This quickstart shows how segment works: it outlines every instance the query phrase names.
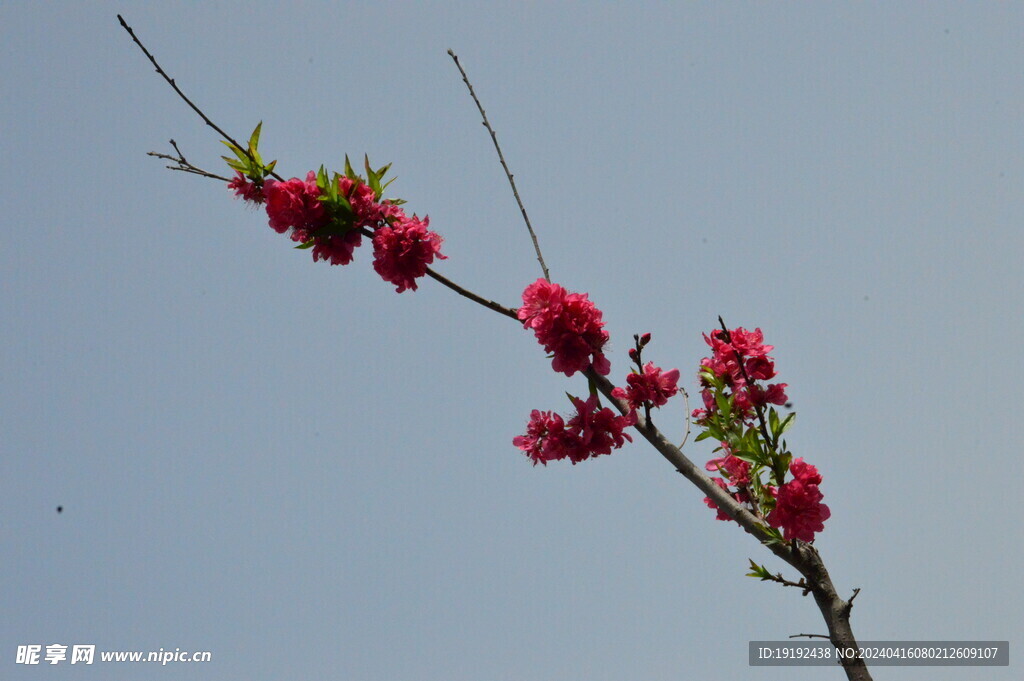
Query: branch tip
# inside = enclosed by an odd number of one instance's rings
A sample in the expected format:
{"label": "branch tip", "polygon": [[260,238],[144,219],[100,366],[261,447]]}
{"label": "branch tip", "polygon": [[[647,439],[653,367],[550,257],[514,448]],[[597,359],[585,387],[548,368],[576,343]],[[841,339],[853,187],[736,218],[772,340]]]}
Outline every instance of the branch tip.
{"label": "branch tip", "polygon": [[[121,25],[131,37],[133,41],[145,55],[154,67],[156,71],[172,88],[175,92],[204,122],[208,126],[212,128],[224,139],[243,151],[247,155],[249,155],[248,147],[240,144],[212,121],[201,109],[188,98],[176,84],[175,80],[168,75],[159,64],[154,56],[145,46],[136,35],[133,29],[128,25],[119,13],[118,18]],[[275,172],[270,172],[271,176],[279,180],[283,181],[282,177]]]}
{"label": "branch tip", "polygon": [[448,53],[459,70],[463,80],[482,118],[482,123],[489,133],[499,158],[500,164],[504,170],[532,241],[536,255],[542,271],[544,279],[550,281],[550,274],[543,257],[536,234],[531,223],[514,181],[514,178],[506,162],[495,131],[490,124],[484,109],[471,83],[465,70],[462,66],[457,55],[449,48]]}

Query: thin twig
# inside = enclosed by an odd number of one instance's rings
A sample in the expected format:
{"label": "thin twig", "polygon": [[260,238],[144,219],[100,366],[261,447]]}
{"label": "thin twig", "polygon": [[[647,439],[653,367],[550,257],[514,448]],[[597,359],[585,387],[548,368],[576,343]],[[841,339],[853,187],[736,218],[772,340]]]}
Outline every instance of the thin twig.
{"label": "thin twig", "polygon": [[550,274],[542,255],[538,240],[516,186],[513,175],[510,171],[504,157],[495,132],[489,122],[484,109],[476,94],[467,74],[453,50],[449,49],[448,54],[453,60],[459,70],[472,98],[481,114],[483,124],[489,133],[518,205],[528,230],[540,265],[545,279],[550,281]]}
{"label": "thin twig", "polygon": [[779,583],[784,586],[795,587],[803,590],[803,595],[805,596],[809,594],[812,589],[811,585],[808,584],[805,578],[801,578],[798,583],[785,579],[780,572],[773,575],[768,575],[760,578],[763,581],[771,581]]}
{"label": "thin twig", "polygon": [[854,588],[851,598],[843,605],[841,609],[843,616],[848,618],[852,610],[853,602],[854,600],[860,592],[860,588]]}
{"label": "thin twig", "polygon": [[[517,309],[504,306],[497,302],[483,297],[467,289],[456,283],[427,266],[426,274],[441,284],[458,294],[489,309],[519,322],[518,313]],[[372,239],[374,234],[369,228],[363,227],[360,231],[365,236]]]}
{"label": "thin twig", "polygon": [[683,397],[686,417],[686,428],[684,437],[678,448],[682,450],[686,443],[690,435],[691,429],[691,415],[689,405],[688,393],[685,388],[680,387],[679,390]]}
{"label": "thin twig", "polygon": [[169,161],[173,161],[176,165],[169,165],[165,167],[168,169],[185,172],[212,179],[216,179],[225,182],[231,182],[231,179],[210,172],[202,169],[196,166],[187,160],[176,144],[175,140],[171,139],[169,142],[177,154],[177,156],[172,156],[167,154],[156,152],[147,152],[147,155]]}
{"label": "thin twig", "polygon": [[[118,18],[121,25],[154,66],[156,71],[172,88],[179,96],[204,122],[208,126],[212,128],[226,140],[249,156],[248,148],[239,143],[216,124],[195,104],[183,93],[174,80],[163,69],[152,54],[139,39],[119,13]],[[482,115],[484,123],[490,133],[496,148],[502,165],[507,175],[533,241],[545,278],[549,279],[548,271],[542,257],[537,239],[497,141],[496,135],[487,120],[486,115],[456,55],[449,49],[450,54],[462,73],[465,82]],[[518,321],[517,311],[473,293],[429,268],[426,273],[435,280],[459,294],[492,310]],[[178,170],[225,181],[230,180],[198,168],[187,161],[172,139],[171,143],[178,154],[177,158],[149,151],[149,155],[176,162],[177,166],[168,166],[169,169]],[[271,176],[283,181],[282,177],[275,172],[270,172]]]}
{"label": "thin twig", "polygon": [[[126,22],[119,13],[117,17],[122,27],[126,30],[133,40],[151,62],[156,70],[188,106],[201,117],[205,124],[212,128],[223,138],[245,153],[255,163],[248,151],[248,147],[239,143],[218,126],[182,92],[175,82],[162,68],[154,57],[137,37],[134,31]],[[273,171],[269,174],[279,180],[284,181],[281,176]]]}
{"label": "thin twig", "polygon": [[519,322],[516,309],[506,307],[494,301],[482,297],[464,288],[428,267],[425,274],[462,296],[477,303]]}
{"label": "thin twig", "polygon": [[789,638],[797,638],[801,637],[812,638],[820,638],[828,640],[832,637],[827,635],[815,634],[809,634],[801,633],[799,634],[790,635]]}

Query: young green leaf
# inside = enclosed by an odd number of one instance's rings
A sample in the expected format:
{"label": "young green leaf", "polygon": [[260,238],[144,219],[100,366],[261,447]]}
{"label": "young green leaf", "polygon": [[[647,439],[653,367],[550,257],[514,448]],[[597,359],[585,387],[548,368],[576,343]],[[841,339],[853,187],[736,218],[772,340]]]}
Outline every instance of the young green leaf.
{"label": "young green leaf", "polygon": [[763,566],[756,563],[751,559],[748,559],[750,564],[750,572],[746,573],[747,576],[759,578],[763,581],[772,579],[771,573]]}
{"label": "young green leaf", "polygon": [[249,169],[247,164],[244,164],[238,161],[225,156],[220,157],[226,162],[229,167],[240,172],[244,174],[248,174]]}
{"label": "young green leaf", "polygon": [[732,453],[735,457],[752,464],[756,464],[760,461],[756,454],[746,451],[739,449],[734,449]]}
{"label": "young green leaf", "polygon": [[250,137],[248,144],[249,150],[255,152],[256,148],[257,149],[259,141],[261,131],[262,121],[260,121],[254,130]]}
{"label": "young green leaf", "polygon": [[240,148],[233,144],[222,140],[221,142],[231,150],[236,156],[239,160],[248,163],[250,160],[248,156]]}
{"label": "young green leaf", "polygon": [[379,199],[381,187],[380,186],[380,177],[372,168],[368,159],[368,155],[364,154],[364,165],[367,175],[367,183],[375,193],[375,197]]}
{"label": "young green leaf", "polygon": [[723,418],[728,419],[731,417],[732,407],[732,398],[726,396],[724,392],[716,391],[715,397],[714,397],[718,412],[721,414]]}

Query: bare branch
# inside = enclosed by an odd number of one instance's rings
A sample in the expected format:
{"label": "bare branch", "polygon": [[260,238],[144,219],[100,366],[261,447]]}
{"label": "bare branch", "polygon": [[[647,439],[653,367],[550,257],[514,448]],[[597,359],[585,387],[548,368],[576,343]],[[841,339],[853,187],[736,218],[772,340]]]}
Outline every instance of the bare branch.
{"label": "bare branch", "polygon": [[157,158],[174,162],[176,164],[165,166],[168,169],[185,172],[225,182],[231,182],[231,179],[204,170],[189,162],[184,156],[176,144],[175,140],[171,139],[169,142],[177,154],[177,156],[156,152],[147,152],[147,155]]}
{"label": "bare branch", "polygon": [[489,133],[518,205],[533,243],[534,248],[545,279],[550,281],[550,274],[542,255],[538,240],[519,194],[512,175],[505,160],[494,130],[491,126],[484,110],[465,71],[453,50],[449,49],[448,53],[461,73],[464,82],[482,117],[483,124]]}
{"label": "bare branch", "polygon": [[854,588],[851,598],[843,605],[841,611],[842,615],[848,618],[852,609],[854,599],[855,599],[860,592],[860,588]]}
{"label": "bare branch", "polygon": [[679,386],[679,392],[682,394],[684,402],[685,418],[686,427],[684,437],[678,447],[681,451],[686,443],[691,433],[691,425],[692,421],[689,403],[689,395],[685,388]]}
{"label": "bare branch", "polygon": [[771,581],[779,583],[786,586],[802,589],[804,597],[810,593],[810,587],[804,578],[802,578],[797,582],[793,582],[784,578],[780,572],[773,575],[768,575],[762,578],[762,581]]}
{"label": "bare branch", "polygon": [[802,633],[798,634],[790,635],[789,638],[798,638],[802,637],[811,638],[820,638],[828,640],[830,638],[828,635],[814,634],[809,634]]}
{"label": "bare branch", "polygon": [[[458,294],[480,305],[518,322],[519,322],[518,313],[517,309],[504,306],[497,302],[486,298],[467,289],[428,267],[426,270],[426,274],[436,281]],[[367,228],[362,228],[361,233],[369,238],[373,239],[373,232]]]}
{"label": "bare branch", "polygon": [[[188,98],[176,84],[175,80],[165,72],[153,56],[138,38],[133,30],[119,13],[117,17],[122,27],[126,30],[133,40],[154,66],[156,71],[172,88],[187,105],[202,118],[206,125],[214,129],[222,138],[241,150],[255,162],[249,154],[248,146],[239,143],[218,126],[197,106]],[[271,176],[283,181],[282,177],[275,172],[270,172]]]}

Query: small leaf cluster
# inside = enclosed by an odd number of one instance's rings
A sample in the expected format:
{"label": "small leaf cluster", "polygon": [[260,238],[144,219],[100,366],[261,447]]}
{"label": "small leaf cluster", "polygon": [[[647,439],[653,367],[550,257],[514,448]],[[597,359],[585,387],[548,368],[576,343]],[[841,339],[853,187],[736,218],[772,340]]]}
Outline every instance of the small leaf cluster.
{"label": "small leaf cluster", "polygon": [[[703,430],[696,436],[696,441],[712,439],[720,443],[715,452],[726,451],[735,457],[750,464],[750,484],[747,490],[755,502],[754,506],[763,518],[771,511],[775,504],[774,496],[767,490],[767,486],[779,487],[783,484],[793,457],[782,436],[795,422],[796,412],[791,412],[783,417],[774,406],[769,406],[766,411],[758,409],[755,419],[750,412],[737,409],[735,397],[725,379],[706,368],[702,368],[700,375],[702,383],[713,395],[714,408],[708,410],[699,422]],[[773,528],[765,527],[772,534],[780,534]]]}
{"label": "small leaf cluster", "polygon": [[750,571],[744,576],[759,578],[763,581],[772,580],[774,576],[772,574],[766,567],[757,563],[751,559],[748,559],[750,564]]}
{"label": "small leaf cluster", "polygon": [[[353,189],[359,185],[366,185],[372,190],[374,202],[380,202],[383,192],[395,178],[382,182],[392,164],[388,164],[374,171],[367,156],[364,155],[365,178],[355,172],[346,154],[344,175],[335,172],[330,174],[322,164],[316,174],[316,183],[321,192],[319,199],[330,217],[329,223],[311,234],[311,238],[295,248],[300,249],[308,249],[314,245],[317,237],[322,237],[342,235],[361,226],[359,221],[366,216],[360,215],[352,203]],[[348,192],[342,191],[340,180],[344,177],[351,181]],[[400,205],[406,202],[400,199],[392,199],[387,202],[392,205]]]}
{"label": "small leaf cluster", "polygon": [[276,159],[268,164],[264,163],[258,151],[258,146],[262,125],[261,121],[256,127],[250,137],[246,149],[242,149],[229,141],[222,141],[234,154],[235,158],[221,156],[232,169],[240,172],[250,180],[260,186],[266,177],[272,173],[277,163]]}

